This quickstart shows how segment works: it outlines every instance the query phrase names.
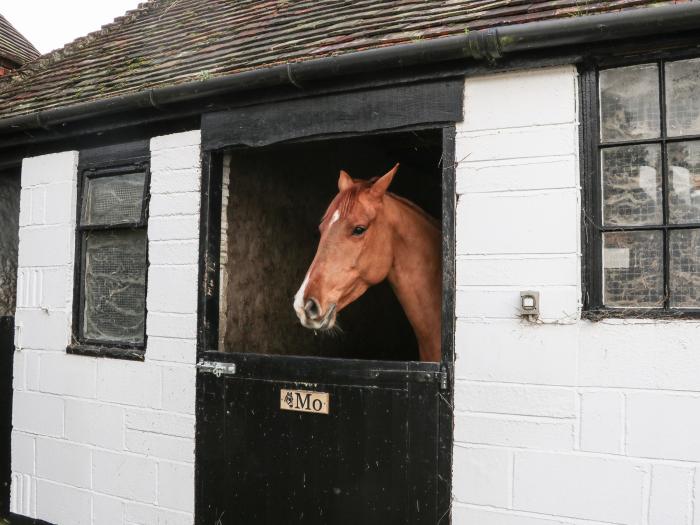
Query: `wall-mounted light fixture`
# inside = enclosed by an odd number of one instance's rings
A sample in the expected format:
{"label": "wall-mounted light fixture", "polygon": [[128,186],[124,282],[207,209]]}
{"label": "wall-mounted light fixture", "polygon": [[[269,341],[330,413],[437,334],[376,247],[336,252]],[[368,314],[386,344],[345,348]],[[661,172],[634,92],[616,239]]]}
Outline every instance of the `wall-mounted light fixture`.
{"label": "wall-mounted light fixture", "polygon": [[539,307],[540,303],[539,298],[539,292],[535,291],[521,291],[520,295],[521,297],[521,315],[531,322],[536,321],[539,316]]}

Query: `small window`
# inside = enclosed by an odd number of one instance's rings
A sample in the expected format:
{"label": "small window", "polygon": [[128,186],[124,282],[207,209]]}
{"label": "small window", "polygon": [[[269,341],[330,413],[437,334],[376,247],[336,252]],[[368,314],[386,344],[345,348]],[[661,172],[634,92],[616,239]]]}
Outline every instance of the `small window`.
{"label": "small window", "polygon": [[[588,213],[586,217],[590,258],[588,309],[614,309],[622,311],[684,313],[700,313],[700,58],[678,60],[660,60],[648,63],[602,69],[597,72],[597,85],[585,91],[590,94],[588,117],[595,121],[586,127],[592,136],[589,168],[597,172],[589,191]],[[595,81],[591,72],[589,82]]]}
{"label": "small window", "polygon": [[145,164],[121,168],[92,169],[82,172],[82,186],[78,228],[80,258],[78,322],[74,325],[78,344],[85,346],[143,349],[145,341],[147,249],[147,230],[148,170]]}

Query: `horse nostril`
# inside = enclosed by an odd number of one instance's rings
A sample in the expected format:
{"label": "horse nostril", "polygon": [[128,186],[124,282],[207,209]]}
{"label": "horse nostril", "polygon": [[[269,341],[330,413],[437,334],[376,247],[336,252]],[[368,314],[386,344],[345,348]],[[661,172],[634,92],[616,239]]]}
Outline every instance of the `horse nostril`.
{"label": "horse nostril", "polygon": [[307,317],[313,320],[320,316],[320,307],[318,303],[314,298],[309,298],[305,304],[304,309],[306,313]]}

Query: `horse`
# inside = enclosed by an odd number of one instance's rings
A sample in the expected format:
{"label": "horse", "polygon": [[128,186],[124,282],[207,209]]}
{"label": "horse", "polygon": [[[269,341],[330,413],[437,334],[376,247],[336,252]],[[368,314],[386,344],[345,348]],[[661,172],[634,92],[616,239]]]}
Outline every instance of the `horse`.
{"label": "horse", "polygon": [[329,205],[318,227],[321,235],[315,256],[294,299],[293,307],[302,325],[307,328],[321,331],[334,329],[338,312],[357,299],[370,287],[388,279],[416,335],[421,361],[439,361],[441,354],[441,299],[442,295],[441,234],[439,223],[414,203],[387,191],[399,167],[398,163],[383,176],[368,180],[354,179],[342,169],[338,181],[338,192]]}

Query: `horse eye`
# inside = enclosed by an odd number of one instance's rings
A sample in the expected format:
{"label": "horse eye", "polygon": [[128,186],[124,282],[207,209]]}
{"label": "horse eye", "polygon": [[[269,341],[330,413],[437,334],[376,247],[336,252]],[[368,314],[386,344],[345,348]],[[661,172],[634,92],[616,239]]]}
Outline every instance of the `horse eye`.
{"label": "horse eye", "polygon": [[366,228],[362,226],[357,226],[353,229],[352,234],[354,236],[361,236],[366,230]]}

